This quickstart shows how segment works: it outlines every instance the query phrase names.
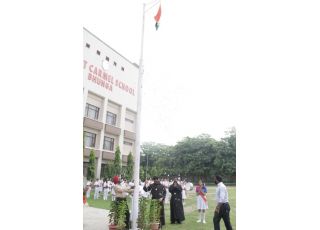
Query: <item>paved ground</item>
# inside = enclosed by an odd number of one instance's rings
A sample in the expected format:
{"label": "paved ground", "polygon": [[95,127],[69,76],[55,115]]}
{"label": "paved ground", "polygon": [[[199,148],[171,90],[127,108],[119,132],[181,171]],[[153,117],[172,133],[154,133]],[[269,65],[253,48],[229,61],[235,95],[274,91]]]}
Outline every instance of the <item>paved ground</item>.
{"label": "paved ground", "polygon": [[108,230],[108,219],[107,221],[108,215],[108,211],[103,209],[94,208],[86,206],[83,206],[83,230]]}

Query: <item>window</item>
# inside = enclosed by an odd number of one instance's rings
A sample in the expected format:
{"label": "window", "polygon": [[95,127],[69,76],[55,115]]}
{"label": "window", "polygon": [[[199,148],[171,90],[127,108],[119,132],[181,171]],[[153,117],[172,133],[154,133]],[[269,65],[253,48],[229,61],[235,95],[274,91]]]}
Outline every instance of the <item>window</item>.
{"label": "window", "polygon": [[116,126],[116,121],[117,115],[108,111],[107,112],[106,123],[111,125]]}
{"label": "window", "polygon": [[86,106],[86,114],[85,112],[86,117],[93,119],[98,120],[99,114],[99,108],[90,104],[87,103]]}
{"label": "window", "polygon": [[116,66],[117,66],[117,64],[114,60],[113,65]]}
{"label": "window", "polygon": [[124,140],[124,145],[127,145],[132,146],[133,144],[133,143],[125,141]]}
{"label": "window", "polygon": [[96,51],[97,55],[100,55],[100,51],[98,50]]}
{"label": "window", "polygon": [[86,47],[89,48],[90,48],[90,44],[86,43]]}
{"label": "window", "polygon": [[111,151],[115,150],[114,149],[114,138],[112,138],[105,136],[104,139],[104,144],[103,149]]}
{"label": "window", "polygon": [[121,67],[121,70],[124,71],[124,67]]}
{"label": "window", "polygon": [[133,124],[135,122],[133,120],[126,118],[125,117],[125,121],[126,121]]}
{"label": "window", "polygon": [[109,61],[109,57],[107,56],[106,55],[106,60]]}
{"label": "window", "polygon": [[95,144],[96,134],[88,132],[85,132],[84,141],[85,147],[95,147]]}

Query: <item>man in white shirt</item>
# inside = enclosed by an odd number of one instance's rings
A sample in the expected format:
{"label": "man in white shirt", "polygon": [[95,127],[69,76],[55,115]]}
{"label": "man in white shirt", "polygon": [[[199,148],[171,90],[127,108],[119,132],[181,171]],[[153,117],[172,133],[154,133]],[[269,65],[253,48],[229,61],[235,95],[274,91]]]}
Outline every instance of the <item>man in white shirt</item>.
{"label": "man in white shirt", "polygon": [[213,220],[214,226],[214,230],[220,230],[220,222],[221,218],[222,218],[225,224],[226,230],[232,230],[232,227],[230,221],[230,214],[229,216],[230,211],[230,207],[228,201],[228,192],[226,186],[223,184],[221,176],[216,175],[215,180],[215,184],[217,185],[216,192],[216,199],[217,205],[214,214]]}

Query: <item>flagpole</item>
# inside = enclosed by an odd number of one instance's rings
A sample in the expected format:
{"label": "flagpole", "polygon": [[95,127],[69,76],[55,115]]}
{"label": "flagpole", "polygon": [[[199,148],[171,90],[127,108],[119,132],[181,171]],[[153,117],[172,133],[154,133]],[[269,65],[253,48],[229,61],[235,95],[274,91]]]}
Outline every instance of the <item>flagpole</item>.
{"label": "flagpole", "polygon": [[139,183],[140,179],[139,175],[140,169],[140,155],[141,153],[140,144],[141,110],[142,87],[143,69],[143,55],[144,35],[145,13],[145,3],[143,3],[143,18],[142,22],[141,41],[141,47],[140,54],[139,67],[138,88],[137,92],[138,92],[137,104],[136,129],[135,153],[134,156],[135,157],[134,162],[134,184],[135,186],[133,196],[133,201],[132,214],[131,212],[132,218],[132,229],[135,230],[137,229],[137,223],[139,207]]}

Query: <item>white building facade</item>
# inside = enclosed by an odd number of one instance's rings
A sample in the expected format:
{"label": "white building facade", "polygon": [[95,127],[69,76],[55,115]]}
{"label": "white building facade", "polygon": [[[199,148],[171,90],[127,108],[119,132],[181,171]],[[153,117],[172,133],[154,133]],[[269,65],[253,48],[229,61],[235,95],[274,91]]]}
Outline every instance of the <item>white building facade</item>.
{"label": "white building facade", "polygon": [[127,161],[127,157],[129,153],[135,154],[135,129],[137,105],[137,96],[138,76],[139,68],[137,64],[131,62],[121,55],[90,32],[84,28],[83,51],[83,108],[84,116],[83,121],[84,141],[83,164],[83,175],[87,177],[87,170],[89,159],[90,151],[93,150],[96,158],[96,178],[102,178],[106,169],[114,161],[116,147],[119,146],[121,153],[122,165],[126,167]]}

